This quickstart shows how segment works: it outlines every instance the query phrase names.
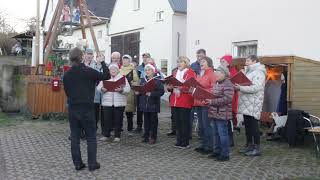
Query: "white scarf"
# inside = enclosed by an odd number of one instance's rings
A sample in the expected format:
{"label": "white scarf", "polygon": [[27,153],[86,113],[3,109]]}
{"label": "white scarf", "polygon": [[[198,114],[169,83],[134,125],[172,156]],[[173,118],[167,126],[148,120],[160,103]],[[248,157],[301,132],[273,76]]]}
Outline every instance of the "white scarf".
{"label": "white scarf", "polygon": [[183,78],[185,73],[187,72],[188,68],[184,68],[186,69],[180,70],[178,68],[176,75],[176,79],[183,83],[185,82],[184,78]]}

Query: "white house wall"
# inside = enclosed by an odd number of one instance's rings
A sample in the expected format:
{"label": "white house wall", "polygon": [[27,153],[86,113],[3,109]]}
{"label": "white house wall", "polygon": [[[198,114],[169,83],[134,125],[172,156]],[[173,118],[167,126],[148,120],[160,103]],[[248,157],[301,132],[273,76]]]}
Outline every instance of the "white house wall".
{"label": "white house wall", "polygon": [[[141,54],[145,52],[150,52],[152,56],[156,61],[158,67],[160,68],[162,59],[172,60],[172,19],[173,11],[168,1],[160,0],[141,0],[141,5],[139,10],[135,11],[133,9],[133,1],[123,0],[117,0],[111,19],[109,32],[110,36],[115,36],[120,35],[125,33],[129,33],[134,30],[140,31],[140,63],[142,59]],[[156,13],[160,11],[164,11],[164,21],[156,21]],[[171,68],[171,63],[168,63],[168,69]]]}
{"label": "white house wall", "polygon": [[[107,52],[106,51],[106,49],[109,48],[107,40],[108,40],[107,35],[107,29],[106,24],[100,24],[102,25],[93,26],[93,27],[97,41],[101,53]],[[74,31],[72,36],[58,36],[59,40],[62,40],[64,45],[67,44],[73,44],[73,47],[76,47],[77,42],[82,39],[82,33],[81,29],[78,29]],[[90,29],[88,28],[86,28],[86,35],[88,43],[88,47],[94,50],[95,50],[94,44],[91,36]],[[99,31],[102,31],[102,37],[99,37],[98,35]]]}
{"label": "white house wall", "polygon": [[[172,67],[168,70],[171,70],[176,67],[176,61],[179,56],[186,56],[186,40],[187,36],[186,32],[187,24],[187,16],[184,14],[176,14],[173,16],[173,20],[172,29],[173,29],[172,34],[172,45],[173,43],[172,52]],[[179,48],[178,46],[178,32],[180,35],[180,39]],[[179,55],[178,52],[178,47],[179,49]]]}
{"label": "white house wall", "polygon": [[[319,44],[320,40],[320,21],[316,19],[320,17],[319,9],[320,5],[320,0],[309,0],[305,1],[297,0],[243,0],[239,1],[229,0],[188,0],[188,18],[187,22],[188,38],[187,42],[188,56],[194,59],[196,50],[200,48],[205,48],[210,56],[214,58],[221,57],[223,54],[232,52],[232,42],[251,40],[258,40],[258,55],[286,55],[291,54],[308,58],[319,60],[320,58]],[[196,45],[197,40],[199,40],[200,45]]]}

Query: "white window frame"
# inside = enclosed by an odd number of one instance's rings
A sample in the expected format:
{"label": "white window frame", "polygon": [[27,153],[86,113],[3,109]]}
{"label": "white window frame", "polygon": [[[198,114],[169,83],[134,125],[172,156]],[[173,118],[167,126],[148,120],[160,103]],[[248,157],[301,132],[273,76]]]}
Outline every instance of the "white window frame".
{"label": "white window frame", "polygon": [[[258,40],[252,40],[248,41],[244,41],[234,42],[232,44],[233,49],[232,47],[232,53],[234,57],[244,58],[245,57],[251,55],[257,55],[258,53]],[[248,52],[248,48],[246,51],[247,51],[245,56],[240,56],[239,53],[239,48],[243,47],[247,47],[247,48],[251,46],[256,46],[256,52],[254,53],[253,54]]]}
{"label": "white window frame", "polygon": [[103,35],[103,31],[101,30],[99,30],[98,33],[97,37],[99,38],[97,39],[102,39]]}
{"label": "white window frame", "polygon": [[156,21],[163,21],[164,19],[164,11],[158,11],[156,14]]}
{"label": "white window frame", "polygon": [[133,0],[133,10],[136,11],[140,10],[141,2],[140,0]]}
{"label": "white window frame", "polygon": [[161,65],[160,64],[161,68],[161,72],[165,74],[166,75],[168,75],[168,62],[169,64],[168,59],[161,59],[160,63]]}

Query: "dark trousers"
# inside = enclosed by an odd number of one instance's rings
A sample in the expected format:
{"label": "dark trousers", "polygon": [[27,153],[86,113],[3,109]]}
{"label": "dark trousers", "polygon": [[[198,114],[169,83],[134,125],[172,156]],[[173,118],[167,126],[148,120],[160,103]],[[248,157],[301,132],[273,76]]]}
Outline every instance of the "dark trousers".
{"label": "dark trousers", "polygon": [[76,106],[69,106],[69,119],[71,134],[71,151],[73,162],[75,166],[79,166],[82,161],[80,147],[80,136],[82,129],[83,129],[86,135],[87,144],[88,160],[88,165],[91,166],[97,165],[96,164],[97,145],[96,138],[96,128],[94,114],[94,108],[93,106],[89,107],[87,105],[81,106],[83,105],[80,105]]}
{"label": "dark trousers", "polygon": [[143,112],[141,111],[137,111],[137,126],[138,128],[142,128],[143,122]]}
{"label": "dark trousers", "polygon": [[133,112],[126,112],[127,122],[127,129],[128,131],[132,131],[133,129]]}
{"label": "dark trousers", "polygon": [[252,116],[250,116],[244,115],[244,121],[245,129],[247,144],[254,144],[259,145],[260,143],[260,133],[259,129],[258,120],[257,120]]}
{"label": "dark trousers", "polygon": [[98,123],[100,119],[100,121],[102,134],[104,134],[103,130],[104,128],[103,129],[104,125],[103,110],[103,109],[100,103],[94,103],[94,108],[95,114],[96,126],[98,130]]}
{"label": "dark trousers", "polygon": [[[193,131],[193,125],[195,117],[194,113],[196,112],[195,108],[193,106],[192,109],[190,111],[190,115],[189,124],[190,122],[189,129],[189,136],[192,137]],[[198,135],[201,136],[199,134],[201,133],[198,131]],[[200,131],[200,128],[198,125],[199,129]],[[199,124],[199,119],[198,122]]]}
{"label": "dark trousers", "polygon": [[145,138],[149,138],[157,139],[158,123],[158,113],[156,112],[144,112],[144,133],[143,137]]}
{"label": "dark trousers", "polygon": [[191,109],[185,108],[174,107],[174,118],[176,122],[177,134],[177,144],[183,146],[187,146],[189,145],[190,129],[190,113]]}
{"label": "dark trousers", "polygon": [[175,108],[171,107],[171,130],[172,132],[176,132],[176,123],[174,117],[174,109]]}
{"label": "dark trousers", "polygon": [[138,99],[140,99],[139,96],[136,97],[138,107],[137,105],[137,128],[142,128],[143,122],[143,113],[139,108],[140,101],[139,103],[140,100]]}
{"label": "dark trousers", "polygon": [[105,130],[103,131],[107,134],[105,134],[106,137],[110,137],[110,132],[111,134],[112,129],[114,129],[115,135],[115,137],[120,138],[123,124],[123,115],[125,107],[116,107],[112,106],[112,107],[105,106],[104,108],[103,106],[104,112],[104,124]]}

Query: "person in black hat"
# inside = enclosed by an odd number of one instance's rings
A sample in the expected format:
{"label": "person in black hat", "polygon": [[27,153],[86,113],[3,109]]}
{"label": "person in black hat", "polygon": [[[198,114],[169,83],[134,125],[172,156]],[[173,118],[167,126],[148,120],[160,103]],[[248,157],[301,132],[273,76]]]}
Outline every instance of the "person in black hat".
{"label": "person in black hat", "polygon": [[85,132],[87,140],[88,164],[90,172],[100,168],[100,164],[96,160],[97,147],[96,134],[96,126],[94,114],[94,98],[96,85],[97,81],[110,79],[109,71],[106,65],[101,56],[97,57],[97,62],[102,64],[103,73],[97,71],[89,67],[82,63],[83,52],[79,48],[75,48],[70,51],[69,56],[72,66],[70,70],[66,72],[63,78],[64,88],[68,101],[69,108],[68,109],[69,113],[68,117],[70,125],[71,135],[71,152],[74,165],[76,170],[83,170],[86,166],[83,162],[81,157],[80,144],[80,139],[81,129],[83,128]]}

